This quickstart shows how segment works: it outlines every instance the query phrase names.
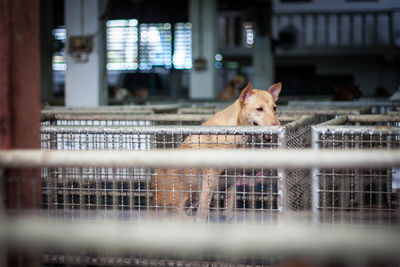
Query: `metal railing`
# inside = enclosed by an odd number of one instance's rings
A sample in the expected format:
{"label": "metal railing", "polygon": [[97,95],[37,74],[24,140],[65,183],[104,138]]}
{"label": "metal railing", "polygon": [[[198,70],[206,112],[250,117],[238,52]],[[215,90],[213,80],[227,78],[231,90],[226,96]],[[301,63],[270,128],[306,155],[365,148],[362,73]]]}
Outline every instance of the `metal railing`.
{"label": "metal railing", "polygon": [[131,126],[178,125],[199,125],[213,116],[211,113],[199,114],[111,114],[106,114],[98,113],[88,114],[76,113],[70,114],[60,112],[62,113],[55,113],[50,115],[42,116],[42,126],[83,126],[81,127],[90,126]]}
{"label": "metal railing", "polygon": [[357,115],[357,110],[359,110],[359,114],[386,114],[390,112],[398,110],[400,107],[400,102],[395,102],[379,100],[369,99],[359,99],[361,100],[347,101],[315,101],[293,100],[289,101],[288,104],[289,108],[291,106],[300,111],[313,109],[316,110],[320,110],[321,113],[326,112],[332,112],[337,114],[335,115]]}
{"label": "metal railing", "polygon": [[[279,32],[285,31],[292,36],[296,42],[293,47],[285,47],[291,49],[295,52],[303,51],[309,53],[316,53],[320,52],[327,53],[336,51],[342,54],[350,51],[353,53],[364,53],[368,51],[372,53],[377,52],[382,53],[387,49],[396,47],[394,40],[395,33],[393,29],[394,25],[393,15],[396,10],[376,11],[359,11],[355,12],[351,11],[309,11],[303,12],[299,11],[287,12],[278,12],[274,14],[273,21],[273,35],[275,39],[278,39]],[[284,47],[279,50],[285,49]]]}
{"label": "metal railing", "polygon": [[[83,209],[77,205],[78,209],[34,210],[30,212],[15,209],[9,214],[3,210],[0,219],[0,243],[12,251],[33,251],[30,255],[40,255],[43,264],[138,265],[142,266],[167,265],[197,265],[211,264],[267,266],[288,261],[301,262],[306,258],[318,258],[318,263],[329,263],[332,259],[351,264],[364,264],[368,261],[398,263],[399,232],[395,225],[350,227],[342,224],[329,227],[320,224],[312,225],[288,214],[277,223],[270,221],[264,225],[253,225],[254,221],[234,221],[216,221],[212,224],[195,223],[187,217],[184,222],[170,221],[168,217],[142,217],[128,210],[115,210],[111,211]],[[153,167],[176,168],[249,168],[260,168],[307,169],[315,167],[349,169],[356,167],[365,168],[389,168],[400,166],[400,151],[374,150],[368,153],[358,150],[294,150],[290,149],[270,150],[236,149],[238,150],[108,151],[54,151],[30,150],[0,151],[0,169],[17,169],[34,168],[51,169],[84,168],[88,169]],[[2,179],[8,179],[7,174],[0,172]],[[81,172],[77,178],[84,179],[85,172]],[[310,214],[306,212],[302,218],[307,220]],[[23,194],[34,194],[33,190]],[[78,191],[73,185],[71,189]],[[141,188],[135,188],[139,193]]]}

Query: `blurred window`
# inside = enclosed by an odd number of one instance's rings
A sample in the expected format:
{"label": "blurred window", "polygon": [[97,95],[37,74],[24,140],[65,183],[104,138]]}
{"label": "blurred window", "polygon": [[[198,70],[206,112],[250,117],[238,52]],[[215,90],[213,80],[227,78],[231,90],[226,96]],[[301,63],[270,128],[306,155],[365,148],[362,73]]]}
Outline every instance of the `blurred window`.
{"label": "blurred window", "polygon": [[150,69],[154,66],[163,66],[170,69],[172,64],[171,59],[171,50],[172,46],[171,41],[171,23],[151,23],[147,24],[143,23],[139,27],[140,29],[139,52],[139,69],[144,70]]}
{"label": "blurred window", "polygon": [[65,71],[66,69],[65,54],[66,32],[66,28],[62,26],[63,27],[58,27],[53,30],[52,32],[54,40],[53,41],[53,49],[52,66],[53,70],[58,71]]}
{"label": "blurred window", "polygon": [[173,62],[174,68],[179,69],[190,69],[192,66],[192,61],[191,38],[191,23],[176,23],[174,29],[174,47]]}
{"label": "blurred window", "polygon": [[243,25],[243,34],[242,41],[243,39],[242,45],[245,47],[250,48],[254,46],[255,38],[255,24],[252,22],[244,22]]}
{"label": "blurred window", "polygon": [[[173,29],[171,23],[141,23],[140,25],[136,19],[131,19],[127,20],[107,20],[107,70],[148,70],[155,66],[161,66],[168,69],[173,66],[176,69],[190,69],[192,65],[191,36],[191,23],[175,23]],[[53,70],[57,70],[66,71],[65,55],[66,31],[65,27],[59,27],[53,30],[54,43],[53,62]]]}
{"label": "blurred window", "polygon": [[107,70],[136,70],[138,67],[138,21],[134,19],[129,20],[113,20],[107,21]]}

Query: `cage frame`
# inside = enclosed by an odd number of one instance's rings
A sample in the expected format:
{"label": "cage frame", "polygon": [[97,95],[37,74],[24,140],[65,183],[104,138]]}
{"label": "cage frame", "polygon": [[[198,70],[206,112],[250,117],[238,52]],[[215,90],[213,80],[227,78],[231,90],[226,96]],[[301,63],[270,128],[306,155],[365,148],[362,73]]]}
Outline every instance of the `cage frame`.
{"label": "cage frame", "polygon": [[[343,136],[350,135],[389,136],[393,135],[398,137],[400,137],[400,115],[395,113],[393,114],[373,114],[351,115],[344,115],[312,126],[312,148],[315,150],[323,150],[327,148],[322,147],[325,141],[320,138],[321,135],[330,134],[334,135],[338,134]],[[320,213],[325,207],[320,207],[320,180],[319,178],[320,168],[312,168],[312,208],[313,220],[317,223],[320,219]],[[358,124],[365,123],[371,124],[376,123],[382,123],[384,126],[364,125],[360,125]],[[400,215],[400,205],[395,211],[397,215]],[[388,150],[393,149],[390,142],[386,149]],[[354,123],[358,125],[345,125],[346,123]],[[364,191],[360,189],[360,194],[364,192]],[[339,142],[337,139],[333,141]],[[399,142],[400,138],[396,141]],[[340,140],[343,142],[344,145],[344,140]],[[377,212],[380,212],[378,208]]]}
{"label": "cage frame", "polygon": [[389,101],[369,99],[359,99],[352,101],[329,101],[325,100],[319,101],[294,100],[289,101],[288,104],[290,106],[295,106],[300,109],[315,109],[316,107],[324,109],[338,109],[359,108],[363,108],[367,107],[368,111],[365,113],[376,114],[386,114],[391,111],[397,111],[400,107],[400,101]]}
{"label": "cage frame", "polygon": [[[116,127],[110,126],[61,126],[57,125],[47,126],[42,126],[42,134],[50,135],[53,140],[57,140],[57,134],[69,134],[73,133],[80,134],[113,134],[118,135],[129,134],[144,135],[160,133],[167,134],[172,134],[177,133],[184,134],[207,135],[247,135],[245,134],[261,135],[265,134],[276,135],[276,148],[292,147],[296,137],[302,143],[299,147],[309,147],[311,144],[310,135],[301,133],[291,139],[289,136],[290,133],[294,133],[299,129],[303,129],[303,131],[311,131],[311,124],[316,122],[317,117],[313,115],[304,115],[299,117],[299,115],[290,115],[286,119],[292,118],[294,120],[283,126],[266,126],[262,127],[258,126],[180,126],[176,125],[158,126],[120,126]],[[279,211],[287,209],[290,205],[286,200],[286,182],[290,177],[291,173],[288,173],[285,169],[277,168],[277,194],[280,194],[277,205]],[[51,145],[47,147],[41,147],[44,149],[58,149],[57,146]]]}

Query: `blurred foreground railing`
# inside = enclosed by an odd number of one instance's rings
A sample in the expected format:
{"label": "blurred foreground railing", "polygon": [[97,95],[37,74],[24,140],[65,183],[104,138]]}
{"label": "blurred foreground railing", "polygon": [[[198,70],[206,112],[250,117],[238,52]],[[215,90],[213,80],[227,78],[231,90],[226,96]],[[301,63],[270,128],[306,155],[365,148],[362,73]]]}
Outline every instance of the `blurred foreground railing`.
{"label": "blurred foreground railing", "polygon": [[[400,238],[399,225],[394,216],[389,224],[326,224],[316,221],[311,221],[312,211],[280,211],[279,220],[249,221],[240,221],[218,220],[206,223],[193,217],[187,217],[183,222],[179,216],[165,216],[160,212],[154,217],[150,208],[143,216],[137,216],[137,210],[120,210],[82,209],[77,205],[69,209],[30,210],[12,209],[0,209],[0,247],[12,251],[29,251],[28,255],[40,255],[43,264],[115,265],[175,265],[207,266],[214,265],[222,266],[235,265],[269,266],[292,261],[298,264],[305,260],[312,266],[321,266],[338,261],[349,266],[361,265],[367,263],[398,264],[400,260]],[[323,168],[391,168],[400,166],[400,150],[371,150],[367,152],[358,150],[329,150],[319,151],[307,149],[299,150],[288,149],[272,150],[259,150],[237,149],[235,150],[161,150],[147,151],[58,151],[20,150],[0,151],[0,177],[5,179],[7,174],[1,170],[11,170],[27,168],[65,168],[69,167],[116,168],[154,167],[159,168],[209,168],[213,167],[234,168],[269,168],[298,169],[318,167]],[[84,179],[85,172],[76,173],[76,179]],[[293,188],[283,188],[283,190],[293,190]],[[105,188],[100,192],[105,192],[109,189]],[[73,190],[79,190],[72,185]],[[18,192],[22,194],[31,192]]]}
{"label": "blurred foreground railing", "polygon": [[400,167],[400,150],[375,150],[366,152],[357,150],[334,150],[316,151],[308,149],[298,150],[266,150],[262,151],[242,149],[237,150],[183,150],[127,151],[56,151],[24,150],[0,151],[0,167],[8,168],[69,167],[67,166],[85,167],[147,167],[170,168],[208,167],[257,168],[309,168],[317,166],[323,168],[331,168],[338,167],[345,168],[366,167],[371,168]]}
{"label": "blurred foreground railing", "polygon": [[284,256],[291,255],[301,255],[325,257],[329,256],[344,257],[354,261],[359,257],[375,257],[394,260],[399,260],[400,232],[392,230],[373,227],[353,227],[343,225],[332,228],[324,226],[309,225],[300,222],[294,223],[285,222],[280,225],[253,226],[235,225],[209,225],[170,220],[156,221],[150,220],[135,224],[109,220],[105,221],[79,220],[73,221],[59,220],[55,221],[35,216],[25,216],[14,218],[0,218],[0,244],[12,247],[25,248],[35,247],[44,248],[96,249],[118,251],[124,251],[137,250],[143,253],[176,252],[184,253],[188,255],[198,255],[210,253],[236,258],[248,255],[261,255],[265,256],[278,255]]}

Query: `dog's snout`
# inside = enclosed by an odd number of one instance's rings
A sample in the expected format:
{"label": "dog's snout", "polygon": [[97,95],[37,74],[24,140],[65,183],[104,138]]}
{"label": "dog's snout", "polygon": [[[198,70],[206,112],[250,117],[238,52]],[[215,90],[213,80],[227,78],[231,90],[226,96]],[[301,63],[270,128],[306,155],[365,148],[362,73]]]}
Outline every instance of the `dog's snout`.
{"label": "dog's snout", "polygon": [[256,126],[260,125],[256,122],[254,121],[253,121],[253,125]]}

